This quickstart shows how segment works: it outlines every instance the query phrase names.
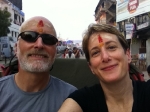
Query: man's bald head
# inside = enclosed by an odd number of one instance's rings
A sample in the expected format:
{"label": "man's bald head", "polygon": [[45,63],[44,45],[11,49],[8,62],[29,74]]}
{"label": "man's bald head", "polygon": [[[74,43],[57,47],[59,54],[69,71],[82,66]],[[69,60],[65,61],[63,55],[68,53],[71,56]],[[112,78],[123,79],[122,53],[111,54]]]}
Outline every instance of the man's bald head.
{"label": "man's bald head", "polygon": [[43,27],[42,28],[43,32],[42,30],[43,33],[48,33],[54,35],[56,37],[57,37],[55,29],[53,25],[47,18],[40,16],[36,16],[34,17],[33,17],[23,22],[20,28],[20,33],[26,31],[37,31],[38,28],[39,30],[38,26],[42,20]]}

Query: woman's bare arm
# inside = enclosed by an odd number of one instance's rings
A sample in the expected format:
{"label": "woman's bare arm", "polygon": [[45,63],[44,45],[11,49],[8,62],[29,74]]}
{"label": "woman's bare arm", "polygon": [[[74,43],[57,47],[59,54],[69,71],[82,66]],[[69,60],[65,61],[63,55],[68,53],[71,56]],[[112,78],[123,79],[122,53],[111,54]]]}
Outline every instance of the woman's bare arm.
{"label": "woman's bare arm", "polygon": [[58,112],[83,112],[81,108],[77,102],[70,98],[67,98],[62,105]]}

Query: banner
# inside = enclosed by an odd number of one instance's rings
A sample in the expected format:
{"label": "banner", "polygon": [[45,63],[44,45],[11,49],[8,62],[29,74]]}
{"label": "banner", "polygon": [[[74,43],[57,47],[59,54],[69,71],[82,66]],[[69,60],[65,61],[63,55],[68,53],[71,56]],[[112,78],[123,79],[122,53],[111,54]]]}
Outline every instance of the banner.
{"label": "banner", "polygon": [[133,30],[135,30],[135,25],[133,24],[125,24],[126,35],[126,39],[131,39],[133,35]]}
{"label": "banner", "polygon": [[150,12],[150,0],[117,0],[116,10],[117,8],[116,15],[117,19],[116,20],[117,22],[128,19],[132,17],[134,17],[141,14],[145,13]]}

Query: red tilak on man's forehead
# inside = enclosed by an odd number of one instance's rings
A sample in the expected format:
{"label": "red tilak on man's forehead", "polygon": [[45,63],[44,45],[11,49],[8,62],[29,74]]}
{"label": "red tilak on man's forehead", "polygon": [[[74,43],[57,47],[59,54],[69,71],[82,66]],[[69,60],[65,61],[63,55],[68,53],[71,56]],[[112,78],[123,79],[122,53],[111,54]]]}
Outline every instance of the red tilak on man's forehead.
{"label": "red tilak on man's forehead", "polygon": [[37,25],[37,27],[44,27],[44,24],[42,20],[40,20]]}

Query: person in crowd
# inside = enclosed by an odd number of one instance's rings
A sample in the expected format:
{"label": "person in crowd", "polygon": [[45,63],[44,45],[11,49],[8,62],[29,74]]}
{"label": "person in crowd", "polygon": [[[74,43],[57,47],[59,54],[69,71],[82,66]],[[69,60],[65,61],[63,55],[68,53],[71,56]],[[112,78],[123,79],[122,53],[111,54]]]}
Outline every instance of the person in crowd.
{"label": "person in crowd", "polygon": [[19,68],[18,73],[7,76],[0,78],[0,112],[57,112],[60,107],[62,103],[67,97],[69,94],[76,90],[76,87],[73,86],[51,75],[50,74],[50,70],[55,60],[56,52],[56,45],[58,41],[56,37],[56,32],[53,25],[52,24],[47,18],[39,16],[35,16],[27,20],[21,25],[20,32],[17,43],[16,44],[16,48],[15,52],[18,59],[19,64]]}
{"label": "person in crowd", "polygon": [[70,49],[66,48],[65,47],[64,52],[62,55],[62,58],[65,58],[66,56],[67,53],[68,55],[68,50]]}
{"label": "person in crowd", "polygon": [[82,49],[79,49],[80,52],[83,57],[84,55],[84,53]]}
{"label": "person in crowd", "polygon": [[75,56],[73,52],[71,51],[73,50],[69,50],[65,57],[66,59],[70,58],[75,59]]}
{"label": "person in crowd", "polygon": [[62,46],[62,41],[58,41],[57,46]]}
{"label": "person in crowd", "polygon": [[86,59],[93,74],[97,75],[96,76],[99,80],[99,84],[94,85],[90,87],[87,87],[77,90],[71,94],[70,94],[61,107],[58,112],[150,112],[150,108],[149,104],[150,100],[150,81],[147,82],[143,81],[135,81],[130,78],[129,69],[129,65],[131,61],[131,56],[128,44],[124,36],[113,26],[106,24],[91,24],[88,28],[84,35],[82,43],[83,50],[85,54]]}
{"label": "person in crowd", "polygon": [[62,43],[61,45],[61,41],[58,41],[57,45],[56,49],[57,47],[57,54],[60,53]]}
{"label": "person in crowd", "polygon": [[75,56],[75,58],[80,58],[80,52],[78,48],[77,47],[73,47],[73,52]]}
{"label": "person in crowd", "polygon": [[149,77],[150,77],[150,64],[147,68],[147,72]]}

